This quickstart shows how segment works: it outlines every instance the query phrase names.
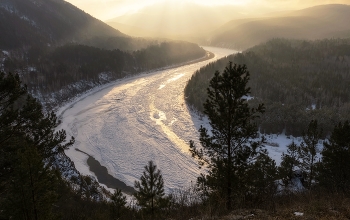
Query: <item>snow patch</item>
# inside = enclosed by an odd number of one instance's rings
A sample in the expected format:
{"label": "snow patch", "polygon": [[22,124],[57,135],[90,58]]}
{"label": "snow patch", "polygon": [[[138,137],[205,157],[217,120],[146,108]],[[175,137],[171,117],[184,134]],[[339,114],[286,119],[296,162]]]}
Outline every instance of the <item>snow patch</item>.
{"label": "snow patch", "polygon": [[297,216],[303,216],[304,214],[305,213],[298,212],[294,212],[294,215]]}
{"label": "snow patch", "polygon": [[108,81],[110,81],[112,77],[111,76],[112,73],[110,72],[103,72],[99,74],[98,75],[99,80]]}
{"label": "snow patch", "polygon": [[172,78],[166,81],[169,82],[176,81],[177,80],[184,76],[186,74],[181,74],[177,75]]}
{"label": "snow patch", "polygon": [[255,98],[253,97],[255,96],[251,96],[249,95],[247,96],[243,96],[242,99],[244,99],[248,101]]}
{"label": "snow patch", "polygon": [[36,67],[29,67],[31,66],[27,67],[27,70],[30,72],[35,72],[37,70]]}
{"label": "snow patch", "polygon": [[21,18],[21,19],[26,21],[30,23],[32,26],[37,27],[37,26],[36,22],[28,18],[27,16],[23,15],[19,17]]}

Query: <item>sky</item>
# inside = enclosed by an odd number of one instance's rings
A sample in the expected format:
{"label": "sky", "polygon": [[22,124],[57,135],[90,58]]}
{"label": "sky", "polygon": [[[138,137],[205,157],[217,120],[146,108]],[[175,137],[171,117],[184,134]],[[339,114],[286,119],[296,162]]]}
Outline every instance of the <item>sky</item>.
{"label": "sky", "polygon": [[134,13],[146,6],[159,2],[170,2],[174,4],[179,4],[182,2],[190,2],[208,6],[223,5],[236,5],[241,7],[252,8],[256,10],[264,10],[267,12],[276,11],[295,10],[322,4],[350,4],[350,0],[65,0],[71,3],[81,9],[93,16],[103,21],[104,21],[129,13]]}

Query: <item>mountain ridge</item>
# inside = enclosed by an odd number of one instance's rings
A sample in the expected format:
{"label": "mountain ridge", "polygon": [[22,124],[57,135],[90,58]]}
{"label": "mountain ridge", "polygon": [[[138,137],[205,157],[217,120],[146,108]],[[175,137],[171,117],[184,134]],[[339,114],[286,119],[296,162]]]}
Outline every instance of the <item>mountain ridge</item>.
{"label": "mountain ridge", "polygon": [[346,37],[350,36],[350,27],[348,27],[348,22],[350,19],[350,5],[336,4],[332,4],[328,5],[321,5],[295,11],[282,13],[275,17],[265,17],[234,20],[228,22],[212,32],[208,44],[215,46],[224,46],[239,49],[246,49],[253,46],[273,38],[288,38],[313,40],[317,39],[337,37]]}
{"label": "mountain ridge", "polygon": [[100,36],[117,37],[126,37],[126,35],[84,12],[68,2],[60,0],[10,0],[0,1],[0,30],[2,37],[0,37],[0,48],[7,49],[15,49],[31,45],[31,41],[35,44],[43,45],[48,44],[60,45],[69,42],[80,42],[87,39]]}

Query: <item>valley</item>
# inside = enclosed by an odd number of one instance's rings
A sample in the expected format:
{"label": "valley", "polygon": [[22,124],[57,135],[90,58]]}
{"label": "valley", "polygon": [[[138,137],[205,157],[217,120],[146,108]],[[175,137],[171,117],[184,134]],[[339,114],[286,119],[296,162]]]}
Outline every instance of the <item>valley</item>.
{"label": "valley", "polygon": [[66,153],[74,162],[78,170],[83,174],[93,175],[87,165],[87,156],[74,149],[78,149],[92,156],[108,169],[109,173],[129,186],[133,186],[134,181],[138,179],[143,167],[149,160],[153,160],[163,172],[167,192],[183,187],[189,186],[192,180],[193,184],[200,171],[197,167],[196,162],[189,153],[189,140],[198,140],[197,130],[202,123],[196,114],[193,114],[185,103],[183,89],[191,76],[198,68],[237,51],[218,48],[205,47],[205,49],[215,54],[215,57],[209,60],[174,68],[152,72],[119,81],[112,86],[92,94],[77,102],[62,108],[58,113],[61,117],[62,123],[58,129],[65,129],[68,135],[76,137],[76,143]]}
{"label": "valley", "polygon": [[264,0],[180,0],[0,0],[0,219],[128,219],[145,220],[172,219],[350,219],[350,29],[348,24],[350,12],[349,0],[268,1]]}

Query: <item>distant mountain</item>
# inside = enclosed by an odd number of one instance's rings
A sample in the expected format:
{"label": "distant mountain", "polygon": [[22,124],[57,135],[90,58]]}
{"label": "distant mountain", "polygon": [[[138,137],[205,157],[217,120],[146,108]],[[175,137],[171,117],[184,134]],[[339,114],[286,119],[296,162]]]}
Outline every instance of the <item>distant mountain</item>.
{"label": "distant mountain", "polygon": [[279,13],[266,17],[245,19],[233,20],[227,23],[214,31],[210,37],[209,44],[218,46],[229,47],[237,49],[244,49],[258,44],[273,38],[315,39],[338,37],[350,37],[350,28],[349,24],[350,18],[350,5],[344,5],[334,4],[332,5],[322,5],[296,11]]}
{"label": "distant mountain", "polygon": [[61,44],[69,42],[80,42],[95,37],[115,37],[126,36],[108,25],[84,12],[71,4],[63,0],[0,0],[0,49],[14,49],[24,47],[30,45],[57,44]]}
{"label": "distant mountain", "polygon": [[238,18],[246,17],[241,11],[240,6],[205,6],[188,2],[174,2],[168,1],[158,3],[145,7],[136,13],[123,15],[106,21],[106,23],[116,28],[124,31],[124,33],[134,36],[143,37],[163,37],[177,39],[181,38],[184,39],[183,36],[195,36],[201,33],[205,33],[233,19]]}

